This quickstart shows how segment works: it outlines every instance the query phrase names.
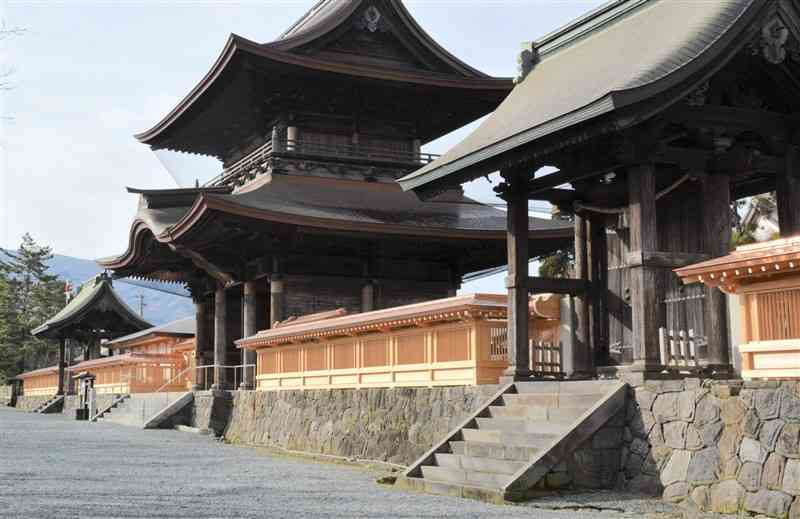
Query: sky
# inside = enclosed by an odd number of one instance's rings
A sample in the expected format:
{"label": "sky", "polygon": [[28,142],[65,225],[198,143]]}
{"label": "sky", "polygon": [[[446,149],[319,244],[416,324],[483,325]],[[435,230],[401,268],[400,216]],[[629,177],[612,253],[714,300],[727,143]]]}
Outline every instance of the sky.
{"label": "sky", "polygon": [[[231,32],[262,43],[273,40],[309,9],[316,0],[162,1],[135,0],[57,1],[41,2],[0,0],[0,18],[6,28],[22,28],[23,33],[0,40],[0,72],[9,71],[10,88],[0,92],[0,247],[16,248],[25,231],[60,254],[92,259],[119,254],[127,248],[128,231],[136,209],[137,197],[126,192],[124,187],[159,188],[176,186],[161,159],[132,135],[149,128],[177,104],[211,67]],[[599,0],[409,0],[405,4],[420,25],[439,43],[467,63],[491,75],[514,77],[521,42],[535,40],[603,2]],[[475,123],[427,145],[425,151],[441,154],[465,136]],[[466,192],[480,200],[491,201],[491,185],[483,179],[466,186]],[[576,81],[589,80],[576,71]],[[208,169],[208,160],[197,166]],[[494,280],[482,284],[493,287]]]}

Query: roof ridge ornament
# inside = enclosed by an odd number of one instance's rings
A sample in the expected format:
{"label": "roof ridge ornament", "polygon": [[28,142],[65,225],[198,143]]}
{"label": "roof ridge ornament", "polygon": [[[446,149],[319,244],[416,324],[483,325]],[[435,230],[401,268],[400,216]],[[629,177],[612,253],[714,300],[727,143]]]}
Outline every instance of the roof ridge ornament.
{"label": "roof ridge ornament", "polygon": [[517,84],[521,83],[533,69],[538,62],[538,52],[537,52],[533,42],[523,42],[521,45],[521,50],[518,56],[518,71],[517,76],[514,81]]}
{"label": "roof ridge ornament", "polygon": [[789,39],[789,30],[779,16],[775,15],[772,19],[763,26],[760,38],[760,46],[764,57],[770,64],[780,64],[784,62],[787,56],[787,51],[786,47]]}
{"label": "roof ridge ornament", "polygon": [[381,23],[383,18],[381,13],[376,6],[370,5],[363,13],[361,17],[356,22],[356,26],[360,29],[364,29],[374,33],[380,29],[382,33],[389,29],[388,28],[385,23]]}

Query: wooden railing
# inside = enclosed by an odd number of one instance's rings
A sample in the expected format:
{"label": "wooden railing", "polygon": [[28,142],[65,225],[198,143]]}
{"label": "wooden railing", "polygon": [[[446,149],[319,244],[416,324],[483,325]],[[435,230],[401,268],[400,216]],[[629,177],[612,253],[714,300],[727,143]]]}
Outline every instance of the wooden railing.
{"label": "wooden railing", "polygon": [[288,139],[284,136],[279,136],[279,141],[274,143],[271,137],[262,145],[238,161],[229,166],[219,175],[206,182],[204,187],[242,184],[265,168],[266,160],[276,154],[294,154],[330,158],[396,163],[419,166],[427,164],[438,158],[437,154],[408,151],[394,150],[385,147],[377,146],[350,144],[328,144],[299,140]]}

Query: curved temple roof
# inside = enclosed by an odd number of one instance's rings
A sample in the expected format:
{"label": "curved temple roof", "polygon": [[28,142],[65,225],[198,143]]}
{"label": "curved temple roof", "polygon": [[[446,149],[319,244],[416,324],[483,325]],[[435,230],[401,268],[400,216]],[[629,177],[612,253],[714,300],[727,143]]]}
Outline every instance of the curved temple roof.
{"label": "curved temple roof", "polygon": [[[413,19],[400,0],[322,0],[277,40],[263,44],[232,34],[211,69],[180,103],[153,127],[134,136],[141,142],[157,146],[174,125],[183,119],[184,115],[204,98],[207,102],[219,95],[223,87],[214,88],[215,83],[224,84],[238,79],[235,64],[242,58],[252,58],[257,63],[270,64],[294,70],[306,70],[361,78],[458,90],[470,94],[482,92],[488,93],[489,97],[483,101],[485,114],[492,110],[514,86],[509,78],[494,78],[479,71],[459,60],[435,42]],[[383,19],[389,15],[400,21],[401,27],[392,28],[408,34],[414,45],[423,50],[430,59],[436,62],[440,70],[389,67],[366,61],[333,59],[327,54],[317,56],[301,49],[350,23],[352,15],[368,3],[384,12]],[[191,124],[192,116],[188,116],[182,124]]]}
{"label": "curved temple roof", "polygon": [[[544,138],[586,123],[597,123],[596,131],[617,131],[631,126],[687,94],[726,62],[733,51],[740,49],[759,28],[749,22],[774,2],[761,0],[676,1],[670,0],[615,0],[581,18],[535,43],[532,50],[534,63],[531,71],[487,120],[471,134],[439,159],[400,180],[403,189],[434,189],[435,185],[460,183],[497,169],[500,155],[525,147],[527,155],[536,154],[536,144]],[[658,102],[648,113],[634,113],[635,105],[645,101]]]}
{"label": "curved temple roof", "polygon": [[[259,220],[327,229],[360,231],[411,236],[437,236],[453,238],[505,240],[506,213],[458,194],[447,194],[434,201],[422,202],[413,193],[403,193],[397,184],[281,175],[273,175],[270,181],[251,189],[229,194],[200,193],[190,207],[150,209],[143,201],[131,231],[128,251],[117,257],[98,260],[105,268],[118,269],[134,261],[143,252],[139,250],[143,233],[150,232],[162,243],[174,242],[193,230],[207,215],[215,213],[239,215]],[[530,235],[532,239],[558,238],[567,239],[572,236],[572,224],[568,222],[530,218]]]}
{"label": "curved temple roof", "polygon": [[75,329],[92,329],[103,328],[109,321],[108,316],[112,317],[119,332],[123,333],[153,327],[142,319],[123,301],[119,297],[113,289],[111,278],[105,274],[100,274],[83,284],[78,294],[63,308],[44,323],[31,331],[31,335],[52,338],[65,336]]}
{"label": "curved temple roof", "polygon": [[123,347],[129,343],[156,336],[189,337],[193,337],[196,332],[196,317],[191,316],[147,329],[127,335],[123,336],[107,342],[105,346],[113,348],[119,348]]}

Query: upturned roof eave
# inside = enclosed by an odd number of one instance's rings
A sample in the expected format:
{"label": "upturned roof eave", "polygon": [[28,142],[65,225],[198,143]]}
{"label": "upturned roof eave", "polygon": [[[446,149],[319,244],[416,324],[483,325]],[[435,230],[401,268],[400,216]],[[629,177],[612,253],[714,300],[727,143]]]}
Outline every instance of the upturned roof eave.
{"label": "upturned roof eave", "polygon": [[509,93],[514,87],[512,78],[478,77],[456,77],[437,74],[417,74],[406,71],[319,60],[301,55],[287,52],[270,46],[257,43],[232,33],[222,51],[210,70],[192,90],[160,121],[149,129],[134,135],[139,142],[150,144],[182,116],[193,104],[197,102],[225,71],[237,53],[245,53],[282,64],[301,67],[322,72],[336,73],[350,76],[412,84],[417,84],[468,91],[483,90],[488,92]]}
{"label": "upturned roof eave", "polygon": [[[594,123],[609,130],[620,131],[636,125],[670,107],[724,66],[736,51],[740,50],[748,43],[750,35],[744,35],[751,21],[760,15],[761,11],[769,6],[767,2],[753,2],[741,15],[732,26],[699,55],[671,72],[648,83],[633,88],[611,91],[573,111],[561,115],[513,135],[452,157],[447,154],[398,181],[404,191],[414,190],[421,193],[434,191],[444,185],[467,182],[496,170],[495,166],[500,157],[510,152],[533,146],[542,139],[562,134],[565,144],[569,139],[569,131],[585,123]],[[491,119],[505,103],[509,102],[508,97],[489,118],[469,136],[480,135],[482,126],[489,126]],[[641,106],[646,106],[646,113],[637,117],[631,113]],[[627,2],[641,4],[637,0],[623,0],[620,4]],[[754,33],[759,29],[751,27],[750,32]],[[447,177],[453,177],[453,181],[447,181]],[[546,58],[557,59],[557,55]]]}

